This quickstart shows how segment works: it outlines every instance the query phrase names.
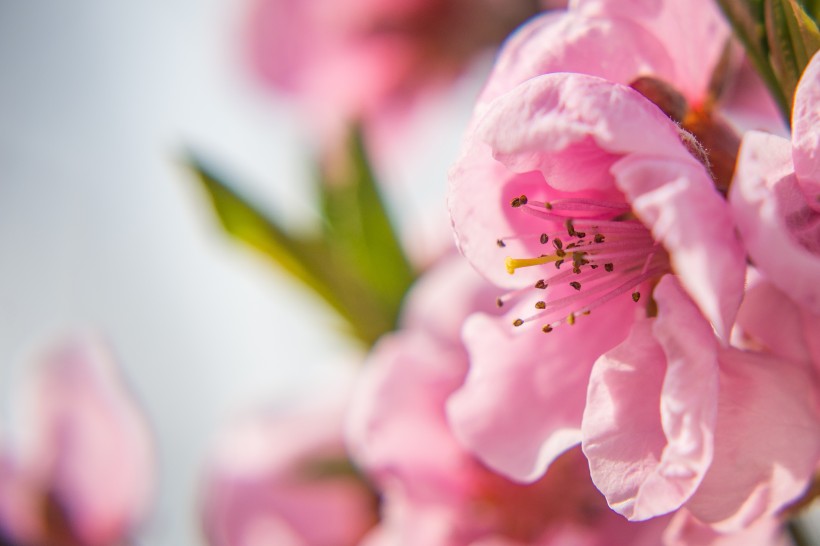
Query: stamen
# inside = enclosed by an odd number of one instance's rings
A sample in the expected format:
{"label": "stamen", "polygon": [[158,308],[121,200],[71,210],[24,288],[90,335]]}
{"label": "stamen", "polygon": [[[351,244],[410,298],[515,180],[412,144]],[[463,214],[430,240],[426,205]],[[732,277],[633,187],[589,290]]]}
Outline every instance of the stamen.
{"label": "stamen", "polygon": [[640,293],[639,291],[636,291],[632,293],[632,300],[637,303],[640,299],[641,294]]}

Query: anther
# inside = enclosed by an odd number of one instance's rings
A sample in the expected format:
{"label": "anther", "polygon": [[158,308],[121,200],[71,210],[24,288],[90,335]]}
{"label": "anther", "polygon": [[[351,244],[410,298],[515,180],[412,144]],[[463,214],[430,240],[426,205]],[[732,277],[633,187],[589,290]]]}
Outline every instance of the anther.
{"label": "anther", "polygon": [[503,248],[506,246],[505,242],[501,239],[497,239],[496,243],[499,248]]}
{"label": "anther", "polygon": [[521,195],[521,196],[513,198],[511,202],[511,206],[514,208],[517,208],[527,204],[528,200],[529,199],[525,196],[527,195]]}
{"label": "anther", "polygon": [[606,263],[605,265],[604,263],[605,270],[608,272],[612,272],[614,269],[614,264],[612,263]]}
{"label": "anther", "polygon": [[547,333],[551,332],[554,329],[548,324],[542,327],[542,332]]}
{"label": "anther", "polygon": [[640,292],[637,291],[632,293],[632,297],[633,301],[637,303],[639,301],[641,294],[640,296]]}
{"label": "anther", "polygon": [[572,223],[572,219],[567,219],[565,223],[565,226],[567,230],[569,236],[571,237],[575,236],[576,232]]}
{"label": "anther", "polygon": [[547,210],[552,210],[553,207],[551,203],[550,202],[546,202],[545,201],[544,206]]}
{"label": "anther", "polygon": [[500,308],[503,307],[504,303],[502,299],[500,297],[496,299],[496,306]]}
{"label": "anther", "polygon": [[546,289],[548,285],[543,279],[539,280],[538,280],[535,285],[535,288],[540,289]]}
{"label": "anther", "polygon": [[574,313],[570,313],[567,317],[567,323],[571,326],[573,326],[575,324],[575,320],[576,318]]}
{"label": "anther", "polygon": [[562,249],[560,247],[555,251],[555,255],[559,257],[563,257],[566,256],[566,252]]}
{"label": "anther", "polygon": [[582,239],[586,237],[586,232],[577,232],[576,230],[575,235],[576,237],[580,239]]}
{"label": "anther", "polygon": [[549,238],[547,234],[546,233],[542,233],[540,236],[540,240],[541,244],[545,244],[548,242]]}
{"label": "anther", "polygon": [[564,261],[563,259],[560,259],[556,261],[555,264],[556,269],[560,269],[561,265],[565,262]]}
{"label": "anther", "polygon": [[561,250],[563,246],[561,239],[556,237],[556,238],[553,239],[553,244],[556,249]]}
{"label": "anther", "polygon": [[594,242],[597,243],[603,243],[605,239],[605,235],[599,233],[594,236]]}
{"label": "anther", "polygon": [[534,307],[537,309],[538,309],[542,310],[546,308],[546,302],[544,301],[539,301],[535,303]]}
{"label": "anther", "polygon": [[513,322],[513,326],[517,327],[521,326],[524,322],[522,319],[518,318]]}
{"label": "anther", "polygon": [[581,287],[581,283],[576,281],[573,281],[568,284],[576,290],[580,291]]}

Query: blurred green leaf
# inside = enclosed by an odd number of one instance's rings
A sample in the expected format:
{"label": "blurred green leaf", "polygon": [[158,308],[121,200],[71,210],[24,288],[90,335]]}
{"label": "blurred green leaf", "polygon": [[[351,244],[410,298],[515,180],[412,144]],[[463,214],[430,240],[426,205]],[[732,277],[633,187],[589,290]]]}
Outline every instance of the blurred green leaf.
{"label": "blurred green leaf", "polygon": [[[383,290],[370,285],[370,279],[360,274],[357,258],[348,253],[349,243],[336,240],[324,232],[322,237],[298,235],[290,233],[271,217],[253,204],[252,200],[243,196],[198,157],[191,154],[186,162],[208,194],[223,227],[228,234],[263,253],[322,298],[350,325],[353,333],[360,340],[370,345],[384,333],[395,328],[399,306],[410,280],[403,279],[403,283],[394,283],[395,288],[388,299]],[[349,236],[336,231],[341,238]]]}
{"label": "blurred green leaf", "polygon": [[783,93],[791,105],[796,87],[802,73],[813,55],[820,47],[820,33],[814,21],[795,0],[765,0],[764,9],[765,24],[770,53],[770,61]]}
{"label": "blurred green leaf", "polygon": [[397,316],[404,295],[415,278],[413,269],[404,253],[381,198],[377,182],[367,157],[360,130],[353,129],[344,147],[331,158],[322,163],[323,168],[318,179],[318,190],[324,225],[325,238],[337,253],[345,257],[350,268],[361,278],[388,313]]}

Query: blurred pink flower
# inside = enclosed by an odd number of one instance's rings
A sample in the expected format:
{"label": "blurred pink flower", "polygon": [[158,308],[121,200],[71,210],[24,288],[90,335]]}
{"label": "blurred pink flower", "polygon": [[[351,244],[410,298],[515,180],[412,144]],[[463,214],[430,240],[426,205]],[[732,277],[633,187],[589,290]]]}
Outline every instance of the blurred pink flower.
{"label": "blurred pink flower", "polygon": [[245,416],[220,436],[207,466],[203,496],[202,519],[209,545],[215,546],[258,546],[272,544],[279,546],[354,546],[376,522],[376,497],[356,474],[345,453],[342,438],[343,404],[321,408],[284,413],[260,412]]}
{"label": "blurred pink flower", "polygon": [[67,338],[44,355],[24,394],[26,442],[12,451],[8,445],[4,446],[0,463],[0,525],[16,544],[60,546],[108,546],[126,543],[145,514],[152,492],[154,462],[149,428],[114,366],[112,358],[96,337],[86,334]]}
{"label": "blurred pink flower", "polygon": [[[394,544],[421,544],[433,546],[548,545],[657,545],[666,522],[664,518],[641,524],[630,523],[610,511],[589,480],[587,465],[577,449],[561,456],[545,477],[529,485],[517,484],[490,471],[460,446],[447,426],[446,401],[462,382],[467,371],[467,355],[457,335],[457,327],[479,302],[484,307],[493,288],[477,276],[463,261],[453,258],[424,278],[410,295],[404,329],[379,341],[362,375],[349,416],[348,437],[352,453],[383,492],[383,521],[364,543],[370,546]],[[445,307],[450,325],[440,328],[444,321],[437,310]]]}
{"label": "blurred pink flower", "polygon": [[423,91],[451,82],[480,51],[499,43],[514,27],[539,9],[538,0],[349,0],[332,2],[317,0],[256,0],[248,23],[252,62],[257,73],[278,90],[291,93],[302,99],[313,120],[324,130],[359,121],[370,123],[383,116],[401,115]]}
{"label": "blurred pink flower", "polygon": [[820,56],[815,55],[806,69],[798,85],[794,101],[791,142],[778,136],[755,132],[750,132],[744,137],[730,199],[740,232],[752,261],[767,278],[789,297],[814,314],[820,314],[820,190],[820,73]]}

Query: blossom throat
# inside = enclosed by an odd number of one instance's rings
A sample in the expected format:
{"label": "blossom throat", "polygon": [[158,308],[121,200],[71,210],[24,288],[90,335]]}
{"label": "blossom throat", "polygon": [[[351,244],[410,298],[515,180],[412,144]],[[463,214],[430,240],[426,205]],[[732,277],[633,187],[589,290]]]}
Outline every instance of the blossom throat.
{"label": "blossom throat", "polygon": [[623,294],[631,292],[633,301],[637,303],[641,300],[640,286],[671,271],[668,254],[662,246],[654,240],[650,232],[632,213],[627,203],[580,198],[565,198],[547,202],[533,201],[522,195],[512,200],[511,206],[542,221],[543,229],[541,233],[497,239],[498,246],[505,247],[508,240],[532,238],[549,251],[536,256],[518,258],[507,257],[505,263],[507,271],[512,275],[520,268],[541,267],[546,273],[534,286],[508,293],[498,299],[497,304],[501,307],[508,301],[534,289],[555,291],[551,298],[539,298],[531,315],[515,319],[514,327],[535,321],[543,322],[542,331],[548,332],[565,322],[573,326],[577,317],[588,314],[594,309]]}

